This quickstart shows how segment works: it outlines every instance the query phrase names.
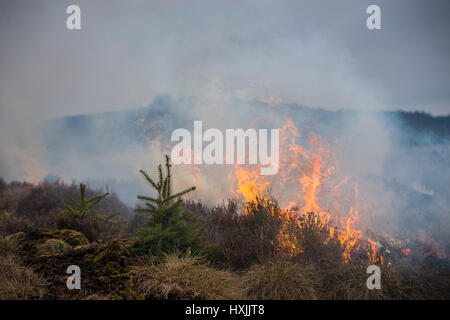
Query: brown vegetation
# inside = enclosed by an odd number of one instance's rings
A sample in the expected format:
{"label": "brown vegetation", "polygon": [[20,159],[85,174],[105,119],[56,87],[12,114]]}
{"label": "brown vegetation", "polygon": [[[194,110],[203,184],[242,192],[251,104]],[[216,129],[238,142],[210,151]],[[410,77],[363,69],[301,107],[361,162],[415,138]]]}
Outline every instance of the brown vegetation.
{"label": "brown vegetation", "polygon": [[[146,217],[139,213],[130,219],[116,220],[119,230],[112,231],[103,220],[98,220],[95,226],[86,221],[86,229],[58,228],[57,220],[63,209],[64,197],[72,193],[76,197],[77,187],[57,183],[34,186],[24,183],[0,184],[0,299],[450,299],[450,275],[448,261],[444,260],[390,254],[381,266],[382,290],[370,290],[366,287],[368,259],[364,252],[354,255],[349,263],[344,263],[339,242],[324,240],[323,231],[312,213],[298,224],[283,220],[275,199],[263,197],[244,205],[233,200],[210,209],[199,202],[189,202],[183,205],[202,223],[204,232],[203,255],[186,252],[166,253],[162,258],[153,256],[142,250],[142,243],[136,239],[134,231],[142,226]],[[82,290],[68,290],[66,268],[72,264],[80,266],[82,273]],[[280,227],[295,236],[295,246],[302,249],[295,254],[285,255],[280,249],[284,245],[279,236]],[[113,200],[107,204],[98,204],[106,215],[126,206]],[[93,234],[110,233],[95,237],[88,237],[89,232]],[[96,195],[94,191],[86,189],[90,197]]]}
{"label": "brown vegetation", "polygon": [[212,267],[199,256],[188,253],[186,254],[175,253],[166,255],[164,259],[161,263],[157,263],[153,260],[148,260],[135,267],[135,275],[136,291],[148,299],[238,299],[244,297],[239,277],[231,272],[226,270],[222,270]]}

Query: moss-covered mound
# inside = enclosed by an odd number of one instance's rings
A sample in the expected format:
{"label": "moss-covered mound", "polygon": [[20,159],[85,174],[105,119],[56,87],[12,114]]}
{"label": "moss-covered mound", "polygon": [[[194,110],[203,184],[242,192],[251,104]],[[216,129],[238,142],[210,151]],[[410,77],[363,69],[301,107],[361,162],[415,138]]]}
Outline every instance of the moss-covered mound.
{"label": "moss-covered mound", "polygon": [[71,249],[76,247],[89,245],[89,242],[83,233],[74,230],[65,229],[61,230],[51,230],[27,232],[20,232],[6,236],[6,239],[14,241],[23,253],[27,255],[31,254],[46,255],[43,251],[49,249],[50,256],[54,248],[56,253],[61,254],[65,253]]}
{"label": "moss-covered mound", "polygon": [[91,264],[97,268],[106,272],[114,275],[118,275],[129,271],[129,261],[130,257],[134,256],[134,249],[136,245],[136,242],[130,240],[124,239],[115,239],[101,246],[92,254],[90,254],[85,257],[85,261]]}
{"label": "moss-covered mound", "polygon": [[55,230],[42,232],[42,236],[45,237],[62,240],[69,244],[70,245],[75,247],[76,246],[85,245],[89,244],[89,242],[85,235],[83,233],[73,230],[68,229],[64,229],[62,230]]}
{"label": "moss-covered mound", "polygon": [[[60,239],[44,239],[25,240],[22,250],[28,251],[25,258],[27,264],[36,266],[36,271],[42,274],[47,282],[45,299],[84,299],[95,296],[100,296],[106,299],[130,299],[134,298],[130,282],[130,267],[134,263],[136,242],[123,239],[115,239],[106,243],[95,243],[73,246]],[[80,267],[81,273],[81,290],[69,290],[66,285],[68,276],[67,269],[71,264]],[[29,239],[38,235],[25,235]]]}
{"label": "moss-covered mound", "polygon": [[36,248],[39,256],[54,256],[63,255],[70,251],[73,248],[63,240],[57,239],[49,239],[44,242],[45,243],[40,243],[36,244]]}

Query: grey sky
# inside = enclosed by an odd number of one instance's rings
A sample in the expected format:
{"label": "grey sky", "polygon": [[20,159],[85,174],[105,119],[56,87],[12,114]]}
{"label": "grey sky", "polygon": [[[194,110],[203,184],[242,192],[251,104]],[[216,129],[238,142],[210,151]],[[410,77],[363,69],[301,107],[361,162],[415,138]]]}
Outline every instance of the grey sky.
{"label": "grey sky", "polygon": [[[235,94],[254,91],[258,95],[275,95],[286,101],[314,107],[330,108],[423,110],[437,114],[450,114],[450,84],[449,1],[284,1],[153,1],[149,0],[29,1],[0,1],[0,126],[14,118],[26,122],[64,115],[133,108],[147,105],[158,94],[194,95]],[[66,6],[77,3],[82,9],[82,31],[70,31],[65,28]],[[366,27],[366,9],[369,4],[379,4],[382,15],[382,31],[369,31]]]}

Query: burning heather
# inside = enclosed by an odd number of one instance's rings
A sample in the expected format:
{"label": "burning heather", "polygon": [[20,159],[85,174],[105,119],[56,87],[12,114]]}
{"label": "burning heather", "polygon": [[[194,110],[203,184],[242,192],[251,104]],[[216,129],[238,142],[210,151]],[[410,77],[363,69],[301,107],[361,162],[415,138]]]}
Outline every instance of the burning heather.
{"label": "burning heather", "polygon": [[[95,120],[86,129],[86,138],[102,145],[101,152],[93,151],[83,143],[74,144],[83,161],[104,163],[110,175],[115,169],[120,177],[124,166],[139,166],[144,182],[142,189],[133,179],[125,185],[112,184],[120,192],[66,183],[58,175],[49,175],[39,182],[0,182],[0,224],[2,235],[0,243],[6,260],[0,262],[17,270],[26,270],[30,288],[0,288],[3,297],[67,299],[173,299],[387,299],[446,298],[448,291],[449,258],[445,232],[439,233],[431,217],[420,226],[414,225],[416,217],[410,215],[402,222],[411,223],[409,230],[400,225],[401,219],[386,228],[393,217],[400,218],[394,208],[402,210],[415,208],[397,206],[400,201],[405,202],[406,190],[426,190],[426,192],[408,191],[414,201],[426,196],[431,214],[438,207],[431,191],[416,184],[410,189],[374,173],[370,175],[360,174],[366,163],[352,162],[359,140],[337,130],[332,137],[319,119],[308,124],[300,122],[294,112],[279,105],[259,104],[255,110],[265,115],[242,122],[238,127],[279,128],[277,173],[270,175],[261,175],[263,163],[249,164],[250,150],[247,143],[243,164],[226,164],[226,153],[222,152],[224,164],[206,164],[197,159],[198,164],[173,164],[169,158],[154,171],[147,171],[152,158],[171,153],[173,146],[168,128],[177,128],[191,120],[182,121],[157,108],[146,109],[114,119],[127,131],[112,133],[115,146],[108,136],[97,138]],[[83,273],[82,289],[61,291],[61,270],[65,271],[67,258]],[[138,202],[134,209],[120,201],[121,190],[136,191]],[[396,190],[392,208],[383,206],[392,190]],[[68,134],[66,126],[48,127],[59,132],[62,139]],[[68,162],[55,166],[58,173],[69,169]],[[105,176],[104,168],[100,165],[94,175]],[[198,149],[189,149],[192,159],[198,156]],[[112,115],[101,115],[97,117],[102,123]],[[63,150],[52,135],[51,139],[59,151]],[[361,153],[368,153],[361,144]],[[72,288],[81,287],[74,281]],[[135,138],[139,144],[129,144]]]}
{"label": "burning heather", "polygon": [[[370,215],[370,208],[361,204],[358,195],[358,181],[350,181],[349,177],[343,177],[338,174],[339,167],[337,158],[329,145],[312,132],[308,132],[308,139],[309,149],[300,145],[295,141],[302,136],[289,118],[281,129],[281,146],[279,175],[265,176],[260,174],[259,165],[255,166],[235,164],[230,178],[232,182],[231,192],[246,203],[251,203],[268,192],[279,195],[283,219],[301,226],[302,220],[307,219],[311,215],[317,225],[328,233],[326,243],[337,240],[343,248],[343,258],[346,263],[350,262],[352,253],[365,250],[370,262],[383,264],[383,256],[378,251],[381,244],[363,232],[368,228],[360,221],[360,207],[367,208],[365,214]],[[296,241],[295,236],[289,232],[289,227],[286,222],[280,230],[281,247],[279,252],[284,255],[292,255],[301,254],[303,249],[295,246]],[[195,175],[197,179],[201,173],[198,167]],[[401,248],[401,252],[409,252],[409,248]],[[244,214],[247,214],[248,207],[244,207]]]}
{"label": "burning heather", "polygon": [[[0,1],[0,136],[2,148],[0,159],[0,299],[184,300],[421,299],[450,299],[450,88],[449,5],[440,0],[383,1],[382,5],[357,1],[131,1],[80,0],[70,5],[54,1]],[[264,304],[234,303],[228,316],[260,317]],[[210,316],[220,318],[222,307],[192,304],[185,310],[184,317]]]}
{"label": "burning heather", "polygon": [[[279,205],[283,223],[278,233],[279,244],[278,253],[283,256],[295,256],[301,254],[304,249],[298,243],[295,232],[292,231],[292,223],[300,228],[305,227],[305,220],[316,225],[326,236],[323,240],[323,245],[337,243],[342,247],[342,258],[345,263],[350,263],[353,255],[359,258],[364,255],[371,264],[389,265],[399,257],[405,257],[412,253],[418,257],[434,256],[444,260],[448,259],[448,249],[431,239],[408,235],[409,239],[398,233],[387,233],[377,225],[370,224],[377,215],[377,199],[366,190],[361,191],[358,179],[340,166],[340,161],[345,158],[342,144],[337,141],[331,144],[327,138],[320,137],[311,129],[301,133],[290,117],[282,117],[284,122],[280,122],[279,160],[279,172],[274,175],[261,175],[261,165],[237,164],[228,167],[221,175],[221,179],[225,179],[225,194],[242,202],[242,214],[248,214],[249,207],[245,205],[262,199],[269,201],[274,197]],[[205,165],[180,166],[177,172],[188,175],[193,183],[200,186],[200,191],[218,184],[207,178],[212,169]],[[162,145],[162,153],[170,153],[172,144],[168,139]],[[148,140],[158,134],[158,129],[149,132],[144,128],[144,134]],[[196,153],[192,148],[190,156],[195,157]],[[254,125],[263,118],[251,121]],[[144,117],[138,121],[145,124]]]}

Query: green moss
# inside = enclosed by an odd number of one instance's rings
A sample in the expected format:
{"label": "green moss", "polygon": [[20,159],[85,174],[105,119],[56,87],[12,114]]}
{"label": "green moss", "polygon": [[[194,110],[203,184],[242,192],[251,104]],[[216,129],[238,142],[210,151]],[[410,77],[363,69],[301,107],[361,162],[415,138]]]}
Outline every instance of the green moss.
{"label": "green moss", "polygon": [[73,230],[67,229],[64,229],[60,230],[55,230],[43,232],[42,235],[48,238],[64,240],[67,243],[72,246],[77,246],[88,245],[89,243],[88,239],[86,237],[83,233]]}
{"label": "green moss", "polygon": [[73,249],[74,251],[83,250],[84,250],[90,247],[90,245],[77,245],[79,246],[75,246]]}
{"label": "green moss", "polygon": [[65,254],[70,251],[72,247],[64,241],[59,239],[49,239],[44,242],[45,243],[40,244],[36,244],[36,248],[39,256],[56,256]]}
{"label": "green moss", "polygon": [[116,239],[105,245],[100,251],[93,259],[94,264],[104,264],[110,261],[121,262],[128,256],[130,256],[132,247],[134,246],[134,242],[129,240]]}
{"label": "green moss", "polygon": [[127,262],[128,258],[132,256],[132,250],[135,245],[134,241],[122,239],[117,239],[105,244],[96,251],[95,254],[91,254],[86,257],[87,263],[92,263],[101,269],[109,274],[115,275],[125,273],[127,272]]}

